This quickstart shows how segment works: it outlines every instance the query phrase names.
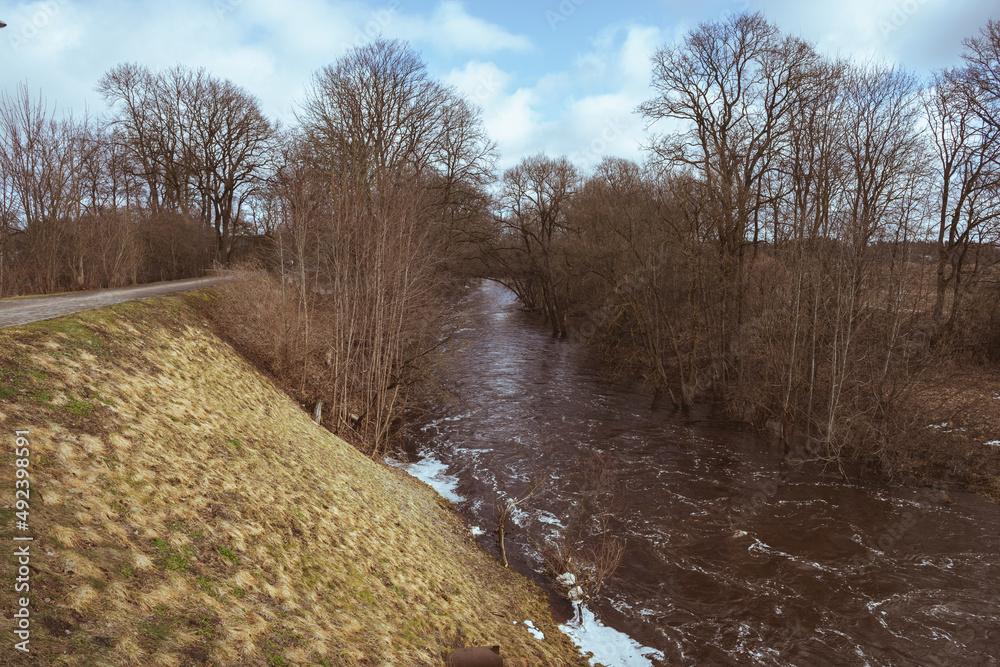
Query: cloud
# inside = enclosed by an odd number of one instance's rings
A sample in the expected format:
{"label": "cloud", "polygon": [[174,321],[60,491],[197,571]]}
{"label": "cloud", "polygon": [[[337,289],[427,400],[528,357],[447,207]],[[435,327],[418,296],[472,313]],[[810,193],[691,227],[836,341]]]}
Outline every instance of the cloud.
{"label": "cloud", "polygon": [[399,21],[387,26],[387,32],[414,42],[428,43],[435,49],[449,53],[490,54],[505,51],[524,53],[534,49],[531,40],[524,36],[513,34],[505,28],[469,14],[461,3],[450,0],[444,0],[430,17],[412,16],[401,16]]}
{"label": "cloud", "polygon": [[490,136],[497,144],[502,156],[509,156],[501,161],[504,166],[511,166],[520,155],[538,148],[531,148],[541,131],[537,101],[534,90],[519,87],[511,91],[513,76],[491,62],[470,61],[460,68],[453,70],[443,78],[444,82],[452,86],[468,100],[482,109],[485,128]]}
{"label": "cloud", "polygon": [[586,170],[591,169],[607,156],[617,156],[641,160],[640,152],[641,124],[639,118],[632,113],[635,105],[634,97],[626,93],[619,92],[609,94],[589,96],[573,102],[565,116],[567,133],[566,138],[571,147],[563,151],[575,165]]}
{"label": "cloud", "polygon": [[504,91],[512,80],[511,75],[505,72],[492,62],[469,61],[462,68],[454,69],[443,78],[445,83],[452,86],[468,100],[483,108],[495,106]]}
{"label": "cloud", "polygon": [[0,32],[0,55],[5,65],[0,71],[0,89],[13,90],[19,81],[27,81],[33,94],[40,88],[49,100],[58,101],[61,107],[103,109],[103,104],[92,90],[104,72],[120,62],[139,62],[157,71],[177,64],[205,68],[216,76],[229,79],[260,98],[266,114],[290,123],[294,101],[299,99],[314,70],[334,61],[356,42],[367,40],[362,30],[374,11],[357,5],[316,0],[289,0],[280,4],[263,0],[180,0],[169,3],[135,3],[112,0],[48,0],[40,3],[18,3],[4,9],[4,19],[10,25]]}
{"label": "cloud", "polygon": [[492,62],[472,61],[447,73],[443,80],[483,109],[484,125],[501,152],[500,166],[511,167],[524,157],[541,151],[553,156],[565,155],[581,169],[590,170],[606,156],[615,155],[641,160],[642,122],[632,111],[649,95],[650,55],[660,41],[660,31],[655,27],[640,25],[619,25],[604,29],[593,39],[588,50],[570,59],[570,66],[567,70],[543,72],[529,85],[516,85],[517,77]]}
{"label": "cloud", "polygon": [[[487,127],[501,148],[505,167],[537,151],[579,156],[586,169],[610,153],[642,159],[635,147],[642,142],[642,120],[631,112],[651,94],[649,57],[659,45],[676,39],[700,23],[743,9],[761,11],[784,32],[799,35],[829,55],[882,57],[925,75],[935,68],[958,63],[962,39],[976,34],[995,7],[984,0],[956,4],[938,0],[842,0],[837,3],[806,4],[789,0],[709,0],[697,4],[660,0],[656,10],[587,2],[552,30],[541,6],[482,4],[456,0],[245,0],[175,0],[169,3],[142,3],[123,0],[14,0],[3,5],[2,18],[10,25],[0,32],[0,89],[11,92],[24,80],[34,96],[39,91],[62,108],[101,110],[104,105],[92,89],[105,71],[120,62],[140,62],[156,70],[179,64],[207,68],[213,75],[229,79],[260,98],[266,114],[289,124],[313,72],[380,34],[409,40],[428,65],[429,71],[457,88],[483,109]],[[616,119],[629,119],[628,127],[619,131]]]}
{"label": "cloud", "polygon": [[888,60],[914,71],[923,76],[933,69],[959,64],[962,39],[974,35],[997,10],[988,2],[970,2],[956,3],[943,0],[842,0],[836,3],[802,3],[789,0],[763,2],[762,9],[768,19],[785,32],[797,35],[816,45],[819,51],[829,55],[855,58],[861,60],[873,58]]}
{"label": "cloud", "polygon": [[644,158],[639,147],[645,142],[642,119],[633,112],[651,93],[649,86],[651,74],[650,56],[663,41],[663,31],[654,26],[633,24],[609,26],[595,37],[592,49],[578,56],[571,77],[580,81],[575,87],[576,95],[570,94],[557,122],[558,152],[567,154],[574,163],[586,170],[595,167],[605,156],[618,156],[640,161]]}

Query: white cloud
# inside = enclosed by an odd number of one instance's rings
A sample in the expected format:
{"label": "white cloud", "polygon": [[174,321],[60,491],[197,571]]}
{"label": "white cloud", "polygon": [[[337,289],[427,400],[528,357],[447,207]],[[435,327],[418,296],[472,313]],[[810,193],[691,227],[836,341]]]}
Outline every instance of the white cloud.
{"label": "white cloud", "polygon": [[719,18],[724,11],[760,10],[784,32],[799,35],[826,53],[862,57],[873,53],[926,75],[933,68],[957,63],[962,39],[975,34],[995,8],[984,0],[956,4],[938,0],[843,0],[834,4],[805,4],[788,0],[711,0],[695,5],[668,2],[661,19],[651,19],[626,7],[588,3],[552,31],[541,10],[536,15],[515,6],[483,5],[462,0],[438,0],[420,4],[406,0],[177,0],[167,3],[142,3],[123,0],[13,0],[0,10],[9,26],[0,33],[0,90],[11,92],[24,80],[34,96],[39,91],[62,108],[101,110],[104,106],[92,89],[104,72],[120,62],[139,62],[157,70],[179,64],[206,68],[216,76],[228,78],[260,98],[266,113],[289,124],[313,72],[379,34],[409,40],[435,73],[483,108],[486,126],[500,146],[504,167],[538,151],[575,156],[589,169],[607,154],[642,159],[636,147],[643,142],[642,119],[632,114],[635,107],[651,95],[649,55],[664,42],[673,41],[703,21]]}
{"label": "white cloud", "polygon": [[367,39],[362,30],[373,14],[372,10],[345,3],[333,4],[320,0],[289,0],[280,4],[261,0],[184,0],[168,3],[134,3],[111,0],[49,0],[41,3],[22,3],[5,9],[3,18],[9,25],[0,34],[0,57],[5,65],[0,71],[0,88],[12,91],[19,82],[27,80],[33,95],[41,88],[49,100],[58,101],[61,107],[103,109],[103,104],[92,90],[104,72],[120,62],[139,62],[155,70],[179,64],[207,69],[215,76],[228,78],[260,98],[266,113],[285,122],[292,121],[292,107],[316,69],[337,59],[352,45]]}
{"label": "white cloud", "polygon": [[171,3],[127,3],[116,0],[49,0],[51,4],[23,3],[5,11],[4,19],[11,25],[0,34],[0,47],[44,6],[53,12],[20,48],[12,51],[0,73],[0,87],[10,90],[26,78],[34,94],[40,89],[63,108],[101,110],[104,105],[93,90],[104,71],[121,62],[139,62],[157,70],[179,64],[207,68],[213,75],[228,78],[260,98],[266,114],[288,124],[294,122],[293,109],[315,71],[379,33],[411,40],[426,60],[447,64],[443,79],[483,109],[485,127],[501,149],[503,167],[512,165],[524,156],[543,151],[553,155],[575,155],[589,169],[608,153],[635,157],[639,124],[631,112],[648,92],[649,55],[660,39],[659,28],[618,23],[600,30],[575,58],[575,42],[564,52],[566,68],[554,71],[542,63],[506,66],[509,60],[534,49],[528,38],[470,13],[460,2],[445,0],[422,15],[401,0],[374,0],[367,5],[349,0],[288,0],[282,4],[261,0],[181,0]]}
{"label": "white cloud", "polygon": [[484,125],[490,136],[497,144],[502,156],[501,164],[511,166],[521,155],[537,150],[533,145],[541,131],[540,120],[534,90],[525,88],[510,89],[514,77],[491,62],[470,61],[461,68],[453,70],[443,78],[444,82],[452,86],[469,101],[482,108]]}
{"label": "white cloud", "polygon": [[574,164],[586,170],[591,169],[607,156],[617,156],[640,160],[639,148],[641,133],[640,119],[632,113],[635,106],[634,97],[622,92],[586,97],[572,104],[565,116],[566,141],[571,142],[568,149],[563,150]]}
{"label": "white cloud", "polygon": [[468,100],[484,108],[494,106],[513,78],[492,62],[469,61],[462,68],[453,70],[443,78],[445,83],[452,86]]}
{"label": "white cloud", "polygon": [[387,26],[386,33],[401,37],[414,42],[428,43],[440,51],[481,54],[497,53],[502,51],[527,52],[533,48],[531,41],[526,36],[513,34],[505,28],[469,14],[461,3],[450,0],[444,0],[430,17],[401,15],[399,20]]}
{"label": "white cloud", "polygon": [[501,153],[500,165],[505,168],[513,165],[523,157],[542,151],[553,156],[565,155],[583,170],[593,169],[605,156],[619,156],[641,160],[640,146],[643,140],[642,121],[632,111],[649,95],[650,55],[660,40],[660,31],[655,27],[636,25],[620,25],[603,30],[592,42],[591,49],[572,58],[569,70],[542,73],[530,86],[514,87],[515,77],[492,62],[471,61],[449,73],[444,79],[469,99],[483,108],[486,129],[497,143]]}
{"label": "white cloud", "polygon": [[622,74],[629,84],[641,86],[644,90],[648,88],[651,69],[650,57],[664,42],[663,33],[659,28],[652,26],[634,26],[629,28],[628,32],[620,51],[619,61]]}
{"label": "white cloud", "polygon": [[611,25],[596,36],[591,50],[578,56],[572,71],[563,77],[574,82],[568,85],[567,101],[548,134],[547,149],[556,154],[566,154],[578,166],[585,170],[593,169],[604,157],[617,156],[642,161],[640,146],[644,143],[642,119],[634,113],[635,108],[648,97],[651,68],[649,57],[663,41],[662,31],[652,25]]}
{"label": "white cloud", "polygon": [[11,49],[16,53],[21,53],[43,61],[53,62],[81,44],[84,32],[75,7],[67,2],[43,1],[22,4],[11,17],[5,19],[10,25],[2,36],[6,37]]}
{"label": "white cloud", "polygon": [[875,58],[889,60],[925,76],[930,70],[958,63],[962,39],[974,35],[996,11],[994,2],[949,2],[945,0],[841,0],[836,3],[803,3],[790,0],[763,1],[761,8],[767,18],[785,32],[794,34],[816,45],[822,53],[860,59]]}
{"label": "white cloud", "polygon": [[540,118],[535,109],[534,92],[528,89],[520,88],[504,98],[501,104],[494,107],[486,114],[487,128],[508,161],[515,156],[521,156],[538,150],[536,142],[541,129],[539,126]]}

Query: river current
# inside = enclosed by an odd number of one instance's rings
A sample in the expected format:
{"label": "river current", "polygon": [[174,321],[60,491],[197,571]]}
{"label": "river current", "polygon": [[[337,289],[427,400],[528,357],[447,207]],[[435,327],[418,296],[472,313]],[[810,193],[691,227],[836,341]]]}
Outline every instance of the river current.
{"label": "river current", "polygon": [[561,530],[579,492],[577,471],[600,452],[625,493],[613,528],[626,544],[623,564],[582,610],[555,602],[567,630],[607,665],[1000,665],[1000,506],[972,494],[849,482],[815,464],[787,461],[776,447],[749,432],[709,422],[694,422],[652,402],[650,395],[629,384],[611,381],[594,350],[571,340],[557,340],[502,287],[489,281],[471,286],[457,309],[456,329],[437,375],[440,393],[408,418],[406,446],[413,460],[408,469],[431,482],[453,501],[486,548],[496,554],[494,498],[516,495],[533,479],[543,478],[543,489],[518,511],[507,543],[514,567],[543,584],[539,547]]}

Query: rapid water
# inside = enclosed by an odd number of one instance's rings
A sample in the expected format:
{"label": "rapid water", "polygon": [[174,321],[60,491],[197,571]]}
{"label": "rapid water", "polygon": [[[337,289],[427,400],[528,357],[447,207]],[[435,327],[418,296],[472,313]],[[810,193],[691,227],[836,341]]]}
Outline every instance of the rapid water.
{"label": "rapid water", "polygon": [[[438,376],[442,393],[409,418],[407,447],[416,462],[410,471],[436,483],[477,530],[483,546],[496,553],[493,497],[517,495],[534,479],[544,478],[543,490],[519,511],[507,545],[518,569],[541,581],[538,547],[560,530],[578,492],[576,472],[600,451],[624,490],[623,507],[613,527],[626,541],[625,560],[614,576],[568,627],[609,665],[999,665],[1000,657],[1000,506],[973,495],[952,492],[950,504],[928,490],[843,482],[813,464],[794,464],[750,433],[714,424],[692,423],[666,409],[652,409],[650,397],[627,385],[608,381],[593,351],[575,342],[553,339],[544,325],[520,310],[512,294],[493,282],[472,287],[459,307],[458,327]],[[572,611],[568,604],[556,608],[568,618]]]}

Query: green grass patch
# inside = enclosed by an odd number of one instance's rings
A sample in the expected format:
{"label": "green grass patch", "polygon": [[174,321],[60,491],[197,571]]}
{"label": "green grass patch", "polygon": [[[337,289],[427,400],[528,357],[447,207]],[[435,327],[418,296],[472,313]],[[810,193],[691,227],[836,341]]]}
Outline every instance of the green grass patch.
{"label": "green grass patch", "polygon": [[199,590],[213,597],[217,597],[215,586],[215,582],[211,578],[205,577],[198,577],[196,580],[196,584]]}
{"label": "green grass patch", "polygon": [[164,565],[167,569],[181,571],[186,570],[190,565],[190,559],[184,555],[179,553],[171,553],[164,560]]}
{"label": "green grass patch", "polygon": [[106,589],[109,583],[104,579],[96,577],[87,577],[87,580],[96,591],[102,591]]}
{"label": "green grass patch", "polygon": [[224,558],[232,564],[237,564],[240,560],[238,555],[230,549],[224,546],[216,545],[216,549],[220,554]]}
{"label": "green grass patch", "polygon": [[182,547],[180,552],[174,549],[166,542],[154,537],[153,544],[154,548],[163,556],[163,563],[164,567],[170,570],[184,571],[190,566],[190,558],[193,554],[193,549],[188,546]]}
{"label": "green grass patch", "polygon": [[215,633],[215,628],[216,622],[210,614],[206,613],[200,613],[188,618],[188,622],[194,629],[196,633],[207,640],[213,639]]}
{"label": "green grass patch", "polygon": [[160,618],[143,621],[139,624],[140,630],[150,637],[164,642],[170,635],[173,629],[173,625],[169,619]]}
{"label": "green grass patch", "polygon": [[28,397],[36,402],[40,404],[46,404],[51,403],[53,397],[50,391],[43,391],[45,390],[28,394]]}
{"label": "green grass patch", "polygon": [[92,404],[74,399],[70,399],[67,404],[63,406],[63,409],[70,413],[83,416],[84,415],[88,415],[93,412],[94,408]]}

